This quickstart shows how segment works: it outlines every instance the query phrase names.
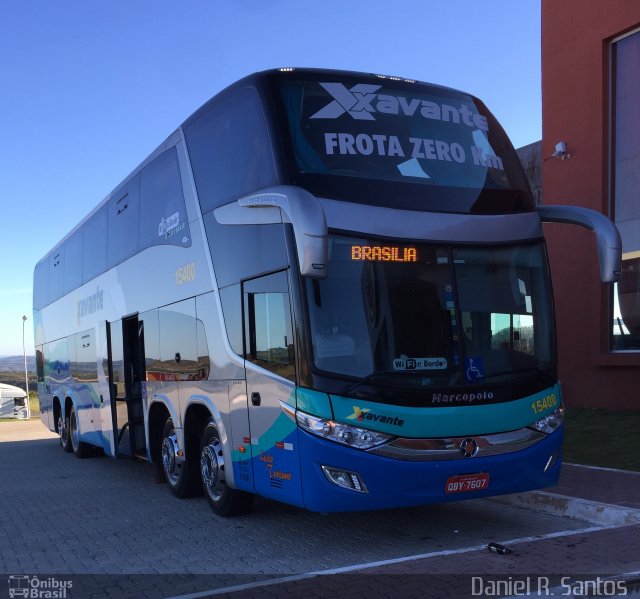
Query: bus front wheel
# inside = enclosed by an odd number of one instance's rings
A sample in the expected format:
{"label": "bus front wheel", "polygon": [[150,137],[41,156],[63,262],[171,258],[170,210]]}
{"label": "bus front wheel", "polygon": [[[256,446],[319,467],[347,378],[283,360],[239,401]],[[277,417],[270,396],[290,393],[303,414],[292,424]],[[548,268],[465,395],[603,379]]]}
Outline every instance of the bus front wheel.
{"label": "bus front wheel", "polygon": [[229,487],[226,480],[225,461],[219,432],[214,422],[210,421],[206,426],[201,437],[200,468],[203,490],[206,497],[211,507],[216,514],[222,517],[240,515],[246,513],[251,509],[254,498],[253,494]]}

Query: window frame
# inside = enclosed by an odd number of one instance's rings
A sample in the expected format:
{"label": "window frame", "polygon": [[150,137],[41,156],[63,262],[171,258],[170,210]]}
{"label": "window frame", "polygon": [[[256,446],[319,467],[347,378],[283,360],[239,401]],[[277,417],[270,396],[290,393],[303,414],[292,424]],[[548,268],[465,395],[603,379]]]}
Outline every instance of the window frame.
{"label": "window frame", "polygon": [[[607,98],[608,102],[607,111],[608,146],[607,150],[607,206],[609,215],[612,221],[616,223],[616,188],[615,184],[616,176],[616,129],[617,115],[616,111],[617,75],[617,44],[630,37],[640,34],[640,27],[636,27],[624,33],[608,40],[608,79]],[[636,364],[640,355],[640,348],[625,349],[625,348],[618,349],[614,348],[614,331],[615,321],[614,317],[616,289],[619,283],[607,287],[603,293],[604,297],[605,316],[604,321],[607,330],[603,336],[604,348],[605,353],[616,359],[616,365],[620,359],[624,360],[624,364]],[[626,254],[640,255],[640,251],[631,251]]]}
{"label": "window frame", "polygon": [[[291,303],[291,293],[287,269],[272,272],[241,281],[243,344],[243,359],[283,379],[297,382],[298,372],[296,361],[296,354],[295,329],[293,321],[293,313]],[[286,296],[283,305],[285,309],[285,328],[290,339],[287,344],[288,356],[288,362],[268,362],[264,360],[259,360],[256,355],[251,354],[252,350],[257,350],[255,339],[256,332],[255,323],[255,313],[251,309],[254,305],[254,296],[259,294],[279,294]],[[294,373],[290,376],[285,375],[276,368],[268,367],[273,364],[277,366],[292,367]]]}

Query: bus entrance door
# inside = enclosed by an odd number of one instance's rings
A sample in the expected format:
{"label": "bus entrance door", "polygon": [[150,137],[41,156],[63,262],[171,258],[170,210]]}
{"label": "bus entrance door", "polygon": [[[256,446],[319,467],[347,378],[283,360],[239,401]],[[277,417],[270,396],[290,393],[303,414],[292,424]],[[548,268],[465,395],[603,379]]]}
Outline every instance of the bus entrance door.
{"label": "bus entrance door", "polygon": [[110,341],[109,346],[109,363],[111,386],[111,401],[116,454],[146,458],[146,448],[144,422],[143,385],[145,378],[143,324],[136,315],[110,324],[108,328]]}
{"label": "bus entrance door", "polygon": [[243,282],[243,301],[247,352],[246,371],[247,395],[254,467],[255,490],[261,495],[302,506],[301,487],[297,449],[297,426],[282,408],[282,403],[291,405],[295,392],[295,363],[288,283],[286,270]]}

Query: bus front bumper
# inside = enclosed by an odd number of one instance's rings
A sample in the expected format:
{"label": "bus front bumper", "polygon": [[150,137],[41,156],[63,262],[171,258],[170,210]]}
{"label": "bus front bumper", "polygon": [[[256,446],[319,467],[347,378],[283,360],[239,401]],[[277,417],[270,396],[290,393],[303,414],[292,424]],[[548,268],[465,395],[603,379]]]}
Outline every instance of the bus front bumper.
{"label": "bus front bumper", "polygon": [[[409,461],[384,457],[338,444],[315,436],[303,430],[298,429],[303,501],[308,510],[322,512],[354,511],[403,507],[472,499],[544,488],[556,484],[560,473],[563,426],[527,449],[499,455],[436,461]],[[353,483],[350,489],[339,484],[345,478]]]}

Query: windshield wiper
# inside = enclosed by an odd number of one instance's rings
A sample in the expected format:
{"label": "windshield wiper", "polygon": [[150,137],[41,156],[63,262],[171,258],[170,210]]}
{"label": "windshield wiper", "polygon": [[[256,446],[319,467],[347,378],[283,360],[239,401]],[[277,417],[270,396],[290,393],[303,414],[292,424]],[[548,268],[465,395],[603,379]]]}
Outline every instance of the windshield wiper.
{"label": "windshield wiper", "polygon": [[506,376],[515,377],[524,374],[536,374],[545,380],[553,382],[554,378],[552,373],[548,370],[545,370],[538,367],[530,367],[516,370],[507,370],[489,374],[488,376],[484,376],[473,381],[474,382],[480,382]]}
{"label": "windshield wiper", "polygon": [[356,389],[361,386],[373,379],[380,376],[401,375],[406,373],[404,371],[386,370],[381,371],[376,371],[358,380],[345,388],[341,393],[343,395],[348,395]]}

